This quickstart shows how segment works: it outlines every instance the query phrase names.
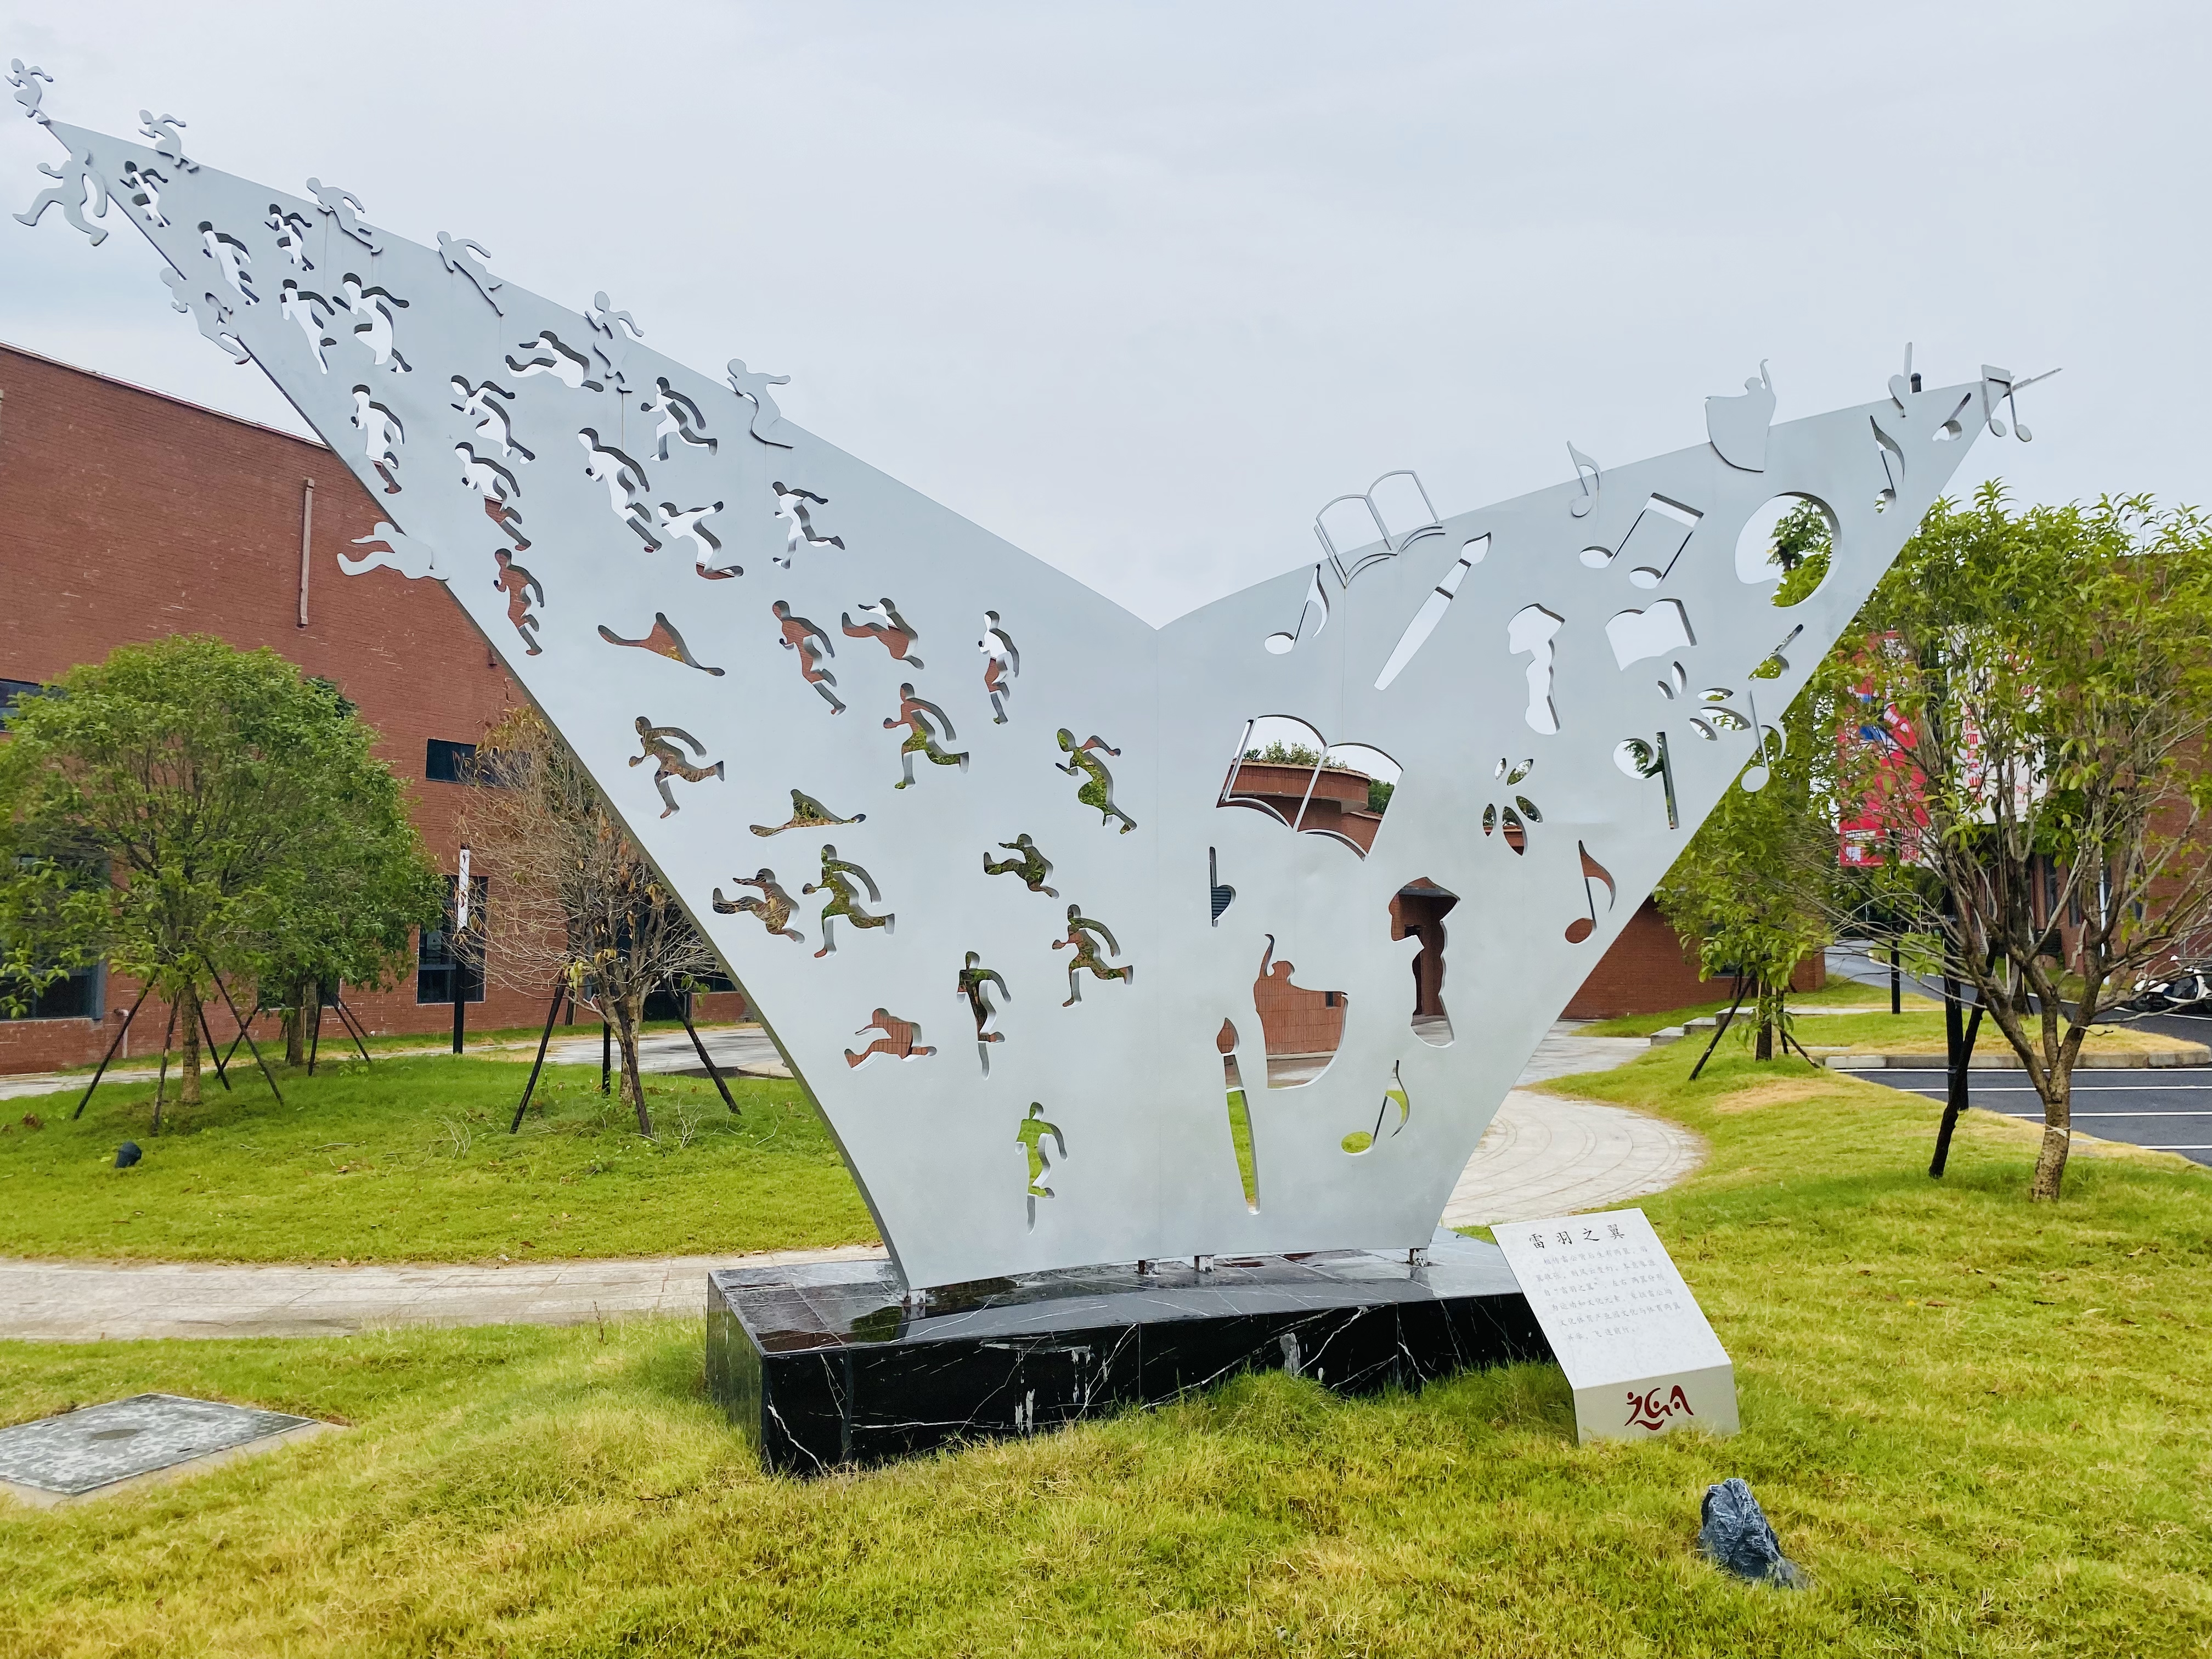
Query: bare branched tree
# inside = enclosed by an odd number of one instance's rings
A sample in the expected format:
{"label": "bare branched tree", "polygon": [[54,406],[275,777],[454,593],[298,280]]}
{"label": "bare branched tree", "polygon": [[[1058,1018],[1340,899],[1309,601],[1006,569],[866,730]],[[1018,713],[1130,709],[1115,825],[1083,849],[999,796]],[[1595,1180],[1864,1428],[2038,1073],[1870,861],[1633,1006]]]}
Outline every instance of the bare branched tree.
{"label": "bare branched tree", "polygon": [[473,796],[462,830],[498,888],[487,907],[486,972],[510,988],[545,994],[562,977],[578,998],[611,1025],[621,1051],[623,1094],[635,1109],[641,1134],[653,1133],[638,1067],[637,1044],[646,999],[653,990],[718,972],[717,958],[680,908],[674,893],[621,827],[574,754],[532,708],[511,710],[487,736],[477,761],[484,787]]}

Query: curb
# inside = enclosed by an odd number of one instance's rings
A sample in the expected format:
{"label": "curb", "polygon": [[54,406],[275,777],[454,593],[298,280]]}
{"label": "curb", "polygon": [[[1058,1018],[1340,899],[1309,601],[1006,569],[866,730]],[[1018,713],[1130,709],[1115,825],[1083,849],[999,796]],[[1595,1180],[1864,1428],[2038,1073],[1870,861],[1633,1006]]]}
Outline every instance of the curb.
{"label": "curb", "polygon": [[[2074,1063],[2076,1071],[2186,1067],[2212,1065],[2212,1049],[2201,1045],[2188,1045],[2172,1049],[2105,1054],[2081,1054]],[[1820,1057],[1820,1063],[1829,1069],[1838,1071],[1893,1069],[1941,1071],[1947,1068],[1946,1056],[1941,1051],[1918,1054],[1836,1054]],[[1970,1058],[1968,1066],[1971,1071],[2021,1071],[2026,1068],[2017,1055],[2008,1050],[2000,1053],[1978,1052]]]}

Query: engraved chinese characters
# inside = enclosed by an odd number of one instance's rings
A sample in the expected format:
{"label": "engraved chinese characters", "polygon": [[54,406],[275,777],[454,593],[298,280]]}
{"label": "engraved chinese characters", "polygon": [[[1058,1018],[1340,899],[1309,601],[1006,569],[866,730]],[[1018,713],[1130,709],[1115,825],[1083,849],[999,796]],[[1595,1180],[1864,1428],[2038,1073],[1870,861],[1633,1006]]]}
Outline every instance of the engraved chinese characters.
{"label": "engraved chinese characters", "polygon": [[1580,1439],[1636,1438],[1692,1425],[1716,1433],[1732,1433],[1738,1426],[1732,1364],[1640,1208],[1603,1213],[1499,1225],[1495,1235],[1574,1390]]}

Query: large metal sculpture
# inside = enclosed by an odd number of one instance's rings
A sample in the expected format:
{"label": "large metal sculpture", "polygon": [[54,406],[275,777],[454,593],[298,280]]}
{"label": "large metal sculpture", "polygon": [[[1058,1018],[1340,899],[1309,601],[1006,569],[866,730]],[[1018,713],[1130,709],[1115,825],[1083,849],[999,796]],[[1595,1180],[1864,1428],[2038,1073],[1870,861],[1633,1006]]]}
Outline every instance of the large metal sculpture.
{"label": "large metal sculpture", "polygon": [[[1574,481],[1477,511],[1439,516],[1409,474],[1332,503],[1317,523],[1322,556],[1159,629],[781,417],[772,378],[733,358],[719,380],[660,356],[604,294],[580,313],[492,276],[480,246],[442,233],[427,247],[368,222],[354,196],[313,179],[302,198],[222,173],[187,155],[179,120],[144,113],[146,146],[48,122],[67,156],[24,221],[53,207],[96,240],[110,202],[162,253],[174,305],[239,363],[257,362],[383,504],[387,521],[343,567],[442,580],[578,754],[714,944],[827,1117],[910,1287],[1079,1264],[1328,1248],[1419,1249],[1501,1099],[1542,1033],[1725,788],[1761,781],[1782,712],[2013,388],[2003,373],[1926,391],[1909,368],[1875,403],[1776,426],[1766,374],[1706,407],[1709,443],[1608,469],[1571,447]],[[1240,757],[1301,727],[1310,751],[1396,781],[1378,824],[1323,815],[1318,766],[1295,796],[1240,787]],[[1784,610],[1762,545],[1739,557],[1739,532],[1777,495],[1817,501],[1838,532],[1833,566],[1816,592]],[[1269,975],[1335,994],[1342,1039],[1318,1076],[1270,1080],[1255,989]],[[1457,897],[1446,928],[1394,939],[1392,899],[1411,884]],[[1409,1018],[1409,962],[1439,951],[1446,1022]],[[16,65],[17,100],[43,123],[41,71]]]}

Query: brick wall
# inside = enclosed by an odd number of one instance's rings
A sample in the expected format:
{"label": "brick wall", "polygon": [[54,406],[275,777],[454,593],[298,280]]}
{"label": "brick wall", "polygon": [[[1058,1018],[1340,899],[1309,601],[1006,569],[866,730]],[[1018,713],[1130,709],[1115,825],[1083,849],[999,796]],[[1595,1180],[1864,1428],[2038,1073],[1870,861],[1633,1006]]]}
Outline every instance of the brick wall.
{"label": "brick wall", "polygon": [[[1564,1011],[1565,1018],[1602,1018],[1660,1012],[1723,999],[1730,994],[1730,981],[1704,981],[1699,978],[1697,943],[1680,939],[1648,896]],[[1825,957],[1817,953],[1801,961],[1790,981],[1793,991],[1818,989],[1826,982]]]}
{"label": "brick wall", "polygon": [[[434,580],[409,581],[387,568],[347,578],[335,560],[379,520],[377,506],[325,447],[15,349],[0,346],[0,679],[46,680],[125,643],[204,631],[246,648],[268,646],[340,688],[383,738],[377,752],[410,787],[414,819],[442,869],[453,871],[459,849],[454,828],[468,786],[424,781],[428,739],[475,741],[519,695],[466,616]],[[101,1020],[0,1021],[0,1073],[97,1060],[139,988],[112,977]],[[449,1030],[450,1004],[417,1005],[411,975],[389,993],[348,988],[347,1002],[372,1033]],[[544,1016],[543,995],[506,991],[495,981],[468,1013],[471,1028],[538,1024]],[[307,626],[299,625],[303,486],[315,482]],[[151,1002],[131,1032],[133,1054],[158,1049],[165,1011]],[[701,999],[706,1018],[735,1018],[742,999],[728,994]],[[500,873],[477,862],[497,904]],[[233,1028],[227,1012],[214,1018],[218,1036]]]}

